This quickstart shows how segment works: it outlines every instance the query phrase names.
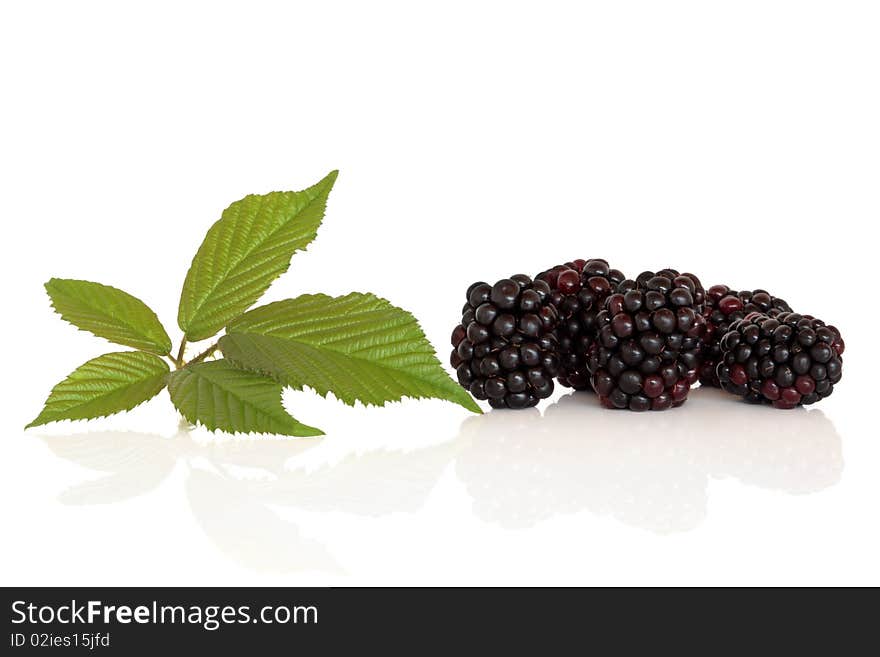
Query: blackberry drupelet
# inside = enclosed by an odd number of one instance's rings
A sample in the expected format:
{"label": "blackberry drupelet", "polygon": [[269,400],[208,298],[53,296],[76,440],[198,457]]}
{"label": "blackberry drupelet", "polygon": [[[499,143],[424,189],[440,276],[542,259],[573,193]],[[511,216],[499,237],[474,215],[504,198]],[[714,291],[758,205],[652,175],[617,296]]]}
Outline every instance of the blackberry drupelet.
{"label": "blackberry drupelet", "polygon": [[698,378],[700,336],[703,329],[703,321],[698,309],[704,301],[704,290],[696,276],[671,270],[644,272],[635,280],[625,280],[618,286],[618,290],[607,298],[604,309],[597,317],[599,329],[598,347],[589,358],[593,386],[602,404],[609,408],[637,410],[661,410],[680,405],[686,401],[690,387]]}
{"label": "blackberry drupelet", "polygon": [[605,300],[626,277],[619,270],[610,268],[608,262],[602,259],[579,259],[552,268],[537,275],[535,279],[545,281],[551,288],[550,298],[559,316],[558,331],[560,371],[556,378],[561,385],[579,390],[591,390],[590,374],[587,368],[588,354],[595,348],[598,332],[596,317],[603,308]]}
{"label": "blackberry drupelet", "polygon": [[716,285],[709,288],[706,294],[706,302],[703,314],[706,324],[701,351],[700,383],[704,385],[720,387],[716,369],[721,359],[720,340],[734,322],[753,312],[759,312],[774,317],[783,312],[791,312],[791,308],[783,299],[773,296],[763,289],[748,291],[735,291],[724,285]]}
{"label": "blackberry drupelet", "polygon": [[750,403],[771,403],[775,408],[787,409],[814,403],[830,395],[842,376],[842,356],[845,346],[839,330],[812,316],[789,312],[778,313],[775,317],[755,312],[731,324],[730,329],[720,340],[722,359],[717,366],[717,375],[724,390],[740,396]]}
{"label": "blackberry drupelet", "polygon": [[559,318],[550,300],[550,286],[544,281],[534,281],[523,274],[499,281],[493,285],[483,282],[474,283],[468,290],[461,323],[453,330],[451,364],[456,370],[459,383],[478,399],[487,400],[493,408],[519,409],[535,406],[539,400],[550,396],[554,388],[553,379],[559,372],[555,329]]}

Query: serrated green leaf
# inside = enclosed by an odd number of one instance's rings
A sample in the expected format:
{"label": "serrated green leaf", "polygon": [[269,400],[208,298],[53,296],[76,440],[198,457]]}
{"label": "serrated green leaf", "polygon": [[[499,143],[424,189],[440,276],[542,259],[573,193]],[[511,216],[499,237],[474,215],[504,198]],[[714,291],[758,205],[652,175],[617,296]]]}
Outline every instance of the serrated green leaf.
{"label": "serrated green leaf", "polygon": [[155,396],[165,387],[169,368],[166,362],[154,355],[142,352],[116,352],[103,355],[89,361],[79,367],[63,381],[54,387],[41,413],[26,428],[61,420],[91,419],[110,415],[131,409]]}
{"label": "serrated green leaf", "polygon": [[309,386],[325,396],[329,391],[345,403],[352,404],[356,401],[379,405],[406,397],[447,399],[479,414],[480,409],[472,397],[446,374],[415,318],[409,313],[372,294],[352,293],[342,297],[330,297],[322,294],[301,296],[295,299],[277,302],[252,310],[230,324],[219,344],[224,356],[238,366],[264,373],[291,387]]}
{"label": "serrated green leaf", "polygon": [[229,322],[255,303],[274,280],[288,269],[294,253],[305,248],[315,237],[323,216],[327,199],[339,172],[333,171],[312,187],[299,192],[274,192],[263,195],[250,195],[230,205],[211,228],[193,260],[184,284],[179,307],[178,322],[188,340],[196,341],[212,337]]}
{"label": "serrated green leaf", "polygon": [[78,328],[115,343],[162,355],[169,354],[172,346],[170,338],[155,313],[139,299],[117,288],[89,281],[53,278],[44,285],[52,303],[53,307],[64,319]]}
{"label": "serrated green leaf", "polygon": [[212,431],[220,430],[232,433],[270,433],[293,436],[310,436],[323,435],[322,431],[299,422],[289,415],[283,407],[281,398],[283,387],[275,381],[258,373],[240,370],[224,359],[194,364],[173,373],[169,383],[169,391],[174,405],[189,422],[201,424]]}

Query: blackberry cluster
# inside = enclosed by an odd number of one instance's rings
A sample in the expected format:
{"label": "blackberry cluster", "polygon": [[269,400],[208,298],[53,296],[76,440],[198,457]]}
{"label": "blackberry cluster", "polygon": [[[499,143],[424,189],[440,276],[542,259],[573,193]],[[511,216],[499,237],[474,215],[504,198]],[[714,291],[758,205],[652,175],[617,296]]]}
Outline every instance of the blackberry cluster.
{"label": "blackberry cluster", "polygon": [[467,291],[467,302],[464,307],[461,322],[453,331],[451,363],[456,370],[459,383],[477,399],[488,400],[493,408],[520,409],[535,406],[539,400],[551,395],[554,388],[553,379],[559,372],[558,343],[555,331],[558,321],[557,310],[551,302],[551,287],[543,280],[534,281],[526,275],[516,275],[491,285],[484,282],[473,283]]}
{"label": "blackberry cluster", "polygon": [[777,313],[775,317],[755,312],[731,324],[729,331],[720,339],[721,359],[716,371],[722,388],[753,403],[771,403],[775,408],[787,409],[814,403],[831,394],[834,386],[842,377],[842,356],[845,346],[839,330],[814,317],[791,312]]}
{"label": "blackberry cluster", "polygon": [[550,298],[559,316],[557,332],[559,347],[560,371],[556,379],[561,385],[579,390],[590,390],[590,374],[587,367],[588,354],[595,348],[598,335],[597,315],[603,309],[605,300],[626,278],[622,272],[611,268],[605,259],[579,259],[552,268],[537,275],[536,279],[547,283],[551,290]]}
{"label": "blackberry cluster", "polygon": [[721,387],[716,370],[718,364],[721,360],[720,340],[727,332],[733,322],[743,319],[751,313],[758,312],[774,317],[783,312],[792,312],[786,300],[773,296],[765,290],[741,291],[731,290],[727,285],[716,285],[709,288],[706,294],[706,302],[703,314],[706,326],[701,353],[700,384],[716,387]]}
{"label": "blackberry cluster", "polygon": [[604,310],[597,315],[599,345],[590,358],[593,387],[605,407],[638,411],[666,409],[683,404],[687,398],[690,387],[698,378],[700,336],[703,329],[701,311],[705,293],[697,277],[668,269],[660,272],[644,272],[635,280],[625,280],[618,286],[618,290],[607,298]]}
{"label": "blackberry cluster", "polygon": [[843,338],[837,329],[812,316],[794,313],[786,302],[764,290],[736,291],[723,284],[705,290],[697,276],[672,269],[642,272],[636,279],[629,279],[603,259],[572,260],[539,273],[534,280],[525,275],[512,276],[491,285],[482,281],[469,286],[460,324],[453,330],[451,363],[461,385],[479,400],[488,400],[493,408],[524,409],[553,393],[554,381],[577,390],[595,390],[603,407],[636,411],[663,410],[684,404],[694,383],[720,387],[753,403],[769,403],[780,409],[811,404],[829,395],[842,375]]}

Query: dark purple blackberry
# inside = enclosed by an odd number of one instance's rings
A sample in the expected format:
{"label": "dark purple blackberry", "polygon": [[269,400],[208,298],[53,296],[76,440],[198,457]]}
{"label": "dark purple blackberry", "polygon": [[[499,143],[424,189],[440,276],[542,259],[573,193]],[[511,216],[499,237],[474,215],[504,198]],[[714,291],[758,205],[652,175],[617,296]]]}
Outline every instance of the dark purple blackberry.
{"label": "dark purple blackberry", "polygon": [[706,294],[706,301],[703,313],[706,324],[701,352],[700,384],[721,388],[716,371],[717,366],[721,359],[720,339],[728,331],[731,324],[753,312],[759,312],[774,317],[783,312],[791,312],[791,308],[783,299],[770,295],[766,290],[758,289],[751,291],[735,291],[724,285],[716,285],[709,288]]}
{"label": "dark purple blackberry", "polygon": [[626,277],[618,270],[610,268],[608,262],[602,259],[578,259],[555,267],[537,275],[536,280],[544,280],[551,288],[551,301],[556,308],[559,318],[557,333],[559,344],[560,371],[556,379],[561,385],[579,390],[591,390],[590,375],[587,365],[588,354],[595,348],[598,331],[596,317],[603,308],[605,300]]}
{"label": "dark purple blackberry", "polygon": [[752,403],[771,403],[775,408],[788,409],[814,403],[830,395],[842,376],[842,356],[845,346],[839,330],[811,316],[790,312],[779,312],[775,317],[755,312],[731,324],[729,330],[720,340],[722,359],[716,370],[722,388]]}
{"label": "dark purple blackberry", "polygon": [[667,268],[656,272],[648,271],[644,271],[636,278],[635,282],[631,281],[625,281],[620,285],[616,291],[625,291],[633,288],[633,286],[643,289],[647,289],[648,280],[657,276],[661,276],[669,278],[674,284],[678,278],[682,279],[678,282],[687,286],[692,293],[694,301],[694,308],[698,313],[702,313],[706,298],[706,293],[699,279],[695,274],[689,273],[679,273],[676,269]]}
{"label": "dark purple blackberry", "polygon": [[703,302],[704,290],[695,276],[670,270],[659,272],[644,272],[635,280],[626,280],[618,286],[618,291],[607,298],[604,310],[598,314],[599,335],[598,347],[591,356],[589,364],[592,374],[592,384],[602,404],[608,408],[629,409],[634,411],[661,410],[680,405],[686,401],[690,387],[698,378],[700,336],[703,329],[703,320],[696,308]]}
{"label": "dark purple blackberry", "polygon": [[451,364],[456,370],[459,383],[478,399],[488,401],[492,407],[519,409],[535,406],[539,400],[550,396],[554,388],[553,379],[558,373],[557,338],[555,332],[558,319],[557,312],[550,300],[550,286],[544,281],[534,281],[526,275],[517,275],[490,285],[484,282],[474,283],[468,290],[461,323],[453,330]]}

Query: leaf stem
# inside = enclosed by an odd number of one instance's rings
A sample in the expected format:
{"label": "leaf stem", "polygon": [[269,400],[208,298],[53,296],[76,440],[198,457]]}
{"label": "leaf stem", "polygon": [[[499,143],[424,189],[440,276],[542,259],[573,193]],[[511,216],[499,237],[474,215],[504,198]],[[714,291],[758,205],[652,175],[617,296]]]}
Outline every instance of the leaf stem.
{"label": "leaf stem", "polygon": [[213,344],[204,351],[192,359],[187,363],[189,365],[197,363],[202,361],[213,354],[217,350],[219,346],[219,342]]}
{"label": "leaf stem", "polygon": [[175,363],[178,369],[182,368],[185,364],[183,360],[185,352],[185,349],[187,345],[187,340],[185,336],[181,341],[181,342],[175,361]]}

